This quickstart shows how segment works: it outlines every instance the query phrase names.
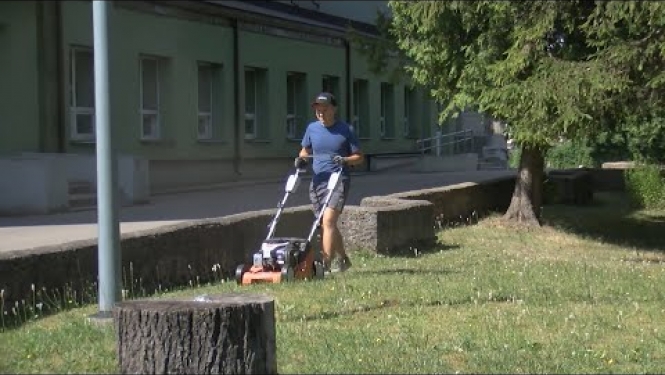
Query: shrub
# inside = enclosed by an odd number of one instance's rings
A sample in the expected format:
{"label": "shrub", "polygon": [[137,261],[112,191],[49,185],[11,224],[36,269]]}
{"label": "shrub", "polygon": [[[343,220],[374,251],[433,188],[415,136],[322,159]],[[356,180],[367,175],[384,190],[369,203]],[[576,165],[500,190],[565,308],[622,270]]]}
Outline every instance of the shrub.
{"label": "shrub", "polygon": [[640,120],[632,119],[632,126],[628,127],[627,132],[627,145],[633,156],[633,160],[643,160],[648,163],[662,163],[665,159],[665,118],[657,115],[650,118]]}
{"label": "shrub", "polygon": [[653,164],[640,164],[633,168],[624,171],[626,189],[633,203],[642,208],[651,209],[665,208],[665,181],[661,167]]}
{"label": "shrub", "polygon": [[[566,140],[549,149],[544,156],[545,160],[545,168],[562,169],[577,168],[581,166],[592,168],[597,166],[597,164],[592,156],[593,148],[583,144],[582,142],[575,142]],[[511,168],[518,168],[521,154],[521,148],[517,147],[510,151],[508,163]]]}
{"label": "shrub", "polygon": [[508,162],[508,164],[510,168],[518,168],[519,166],[521,154],[521,149],[522,148],[516,147],[509,151]]}
{"label": "shrub", "polygon": [[585,145],[583,143],[566,140],[549,149],[545,157],[546,167],[556,169],[562,169],[577,168],[581,166],[586,167],[594,167],[596,163],[592,157],[592,148]]}

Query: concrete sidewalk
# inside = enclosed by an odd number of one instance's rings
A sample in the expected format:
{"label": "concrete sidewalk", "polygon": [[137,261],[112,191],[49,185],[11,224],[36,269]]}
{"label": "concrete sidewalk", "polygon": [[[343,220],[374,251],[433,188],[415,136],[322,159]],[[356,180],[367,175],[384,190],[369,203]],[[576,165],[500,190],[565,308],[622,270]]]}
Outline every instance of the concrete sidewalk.
{"label": "concrete sidewalk", "polygon": [[[153,196],[149,204],[138,206],[120,208],[120,233],[129,233],[187,221],[225,216],[250,211],[276,208],[278,202],[284,195],[285,176],[283,181],[262,181],[237,183],[210,190],[187,192]],[[15,217],[0,217],[0,252],[10,252],[97,238],[97,210],[75,212],[47,215]],[[407,191],[439,187],[466,182],[477,182],[515,174],[515,170],[482,170],[478,171],[425,173],[416,173],[401,171],[353,175],[348,205],[359,205],[362,198],[369,196],[380,196]],[[299,189],[292,195],[287,203],[288,207],[309,205],[308,190],[309,178],[305,177],[301,182]]]}

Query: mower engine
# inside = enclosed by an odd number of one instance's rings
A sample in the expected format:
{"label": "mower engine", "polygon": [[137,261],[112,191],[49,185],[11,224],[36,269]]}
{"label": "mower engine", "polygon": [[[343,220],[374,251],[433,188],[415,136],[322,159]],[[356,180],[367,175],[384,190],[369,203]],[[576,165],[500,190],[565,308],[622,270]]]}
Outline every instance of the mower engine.
{"label": "mower engine", "polygon": [[285,266],[289,266],[294,267],[298,260],[301,249],[304,246],[306,239],[284,238],[273,238],[263,242],[260,251],[255,253],[253,257],[253,265],[256,267],[262,267],[268,270],[278,270]]}

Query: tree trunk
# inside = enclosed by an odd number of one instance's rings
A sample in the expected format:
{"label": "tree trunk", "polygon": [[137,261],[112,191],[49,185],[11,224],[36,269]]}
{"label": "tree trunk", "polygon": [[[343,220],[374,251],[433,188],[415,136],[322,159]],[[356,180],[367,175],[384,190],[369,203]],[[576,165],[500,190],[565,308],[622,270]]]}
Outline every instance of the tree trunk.
{"label": "tree trunk", "polygon": [[544,176],[544,158],[542,150],[528,147],[524,147],[521,154],[517,180],[509,208],[504,215],[505,220],[516,222],[529,226],[540,226]]}
{"label": "tree trunk", "polygon": [[276,362],[274,302],[269,296],[246,294],[227,294],[191,299],[134,300],[118,303],[113,310],[118,341],[117,345],[120,374],[134,374],[277,374]]}

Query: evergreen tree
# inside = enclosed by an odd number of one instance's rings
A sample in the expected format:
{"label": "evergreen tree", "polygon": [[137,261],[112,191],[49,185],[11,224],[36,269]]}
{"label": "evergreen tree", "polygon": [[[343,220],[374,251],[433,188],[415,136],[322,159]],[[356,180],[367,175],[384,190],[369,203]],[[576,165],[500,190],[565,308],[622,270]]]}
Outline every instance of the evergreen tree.
{"label": "evergreen tree", "polygon": [[[661,92],[665,77],[660,65],[665,50],[661,33],[665,20],[663,6],[655,2],[597,2],[577,1],[389,1],[390,16],[381,15],[377,24],[384,37],[371,41],[360,38],[353,38],[362,45],[377,72],[386,67],[390,51],[399,53],[400,64],[416,83],[431,88],[431,96],[445,107],[440,118],[455,116],[462,110],[478,110],[506,123],[509,135],[522,149],[517,181],[511,203],[504,218],[531,225],[540,225],[540,212],[544,174],[544,156],[548,149],[562,137],[569,139],[588,138],[617,124],[625,124],[627,118],[652,119],[656,108],[663,108]],[[635,106],[642,108],[633,112]]]}

